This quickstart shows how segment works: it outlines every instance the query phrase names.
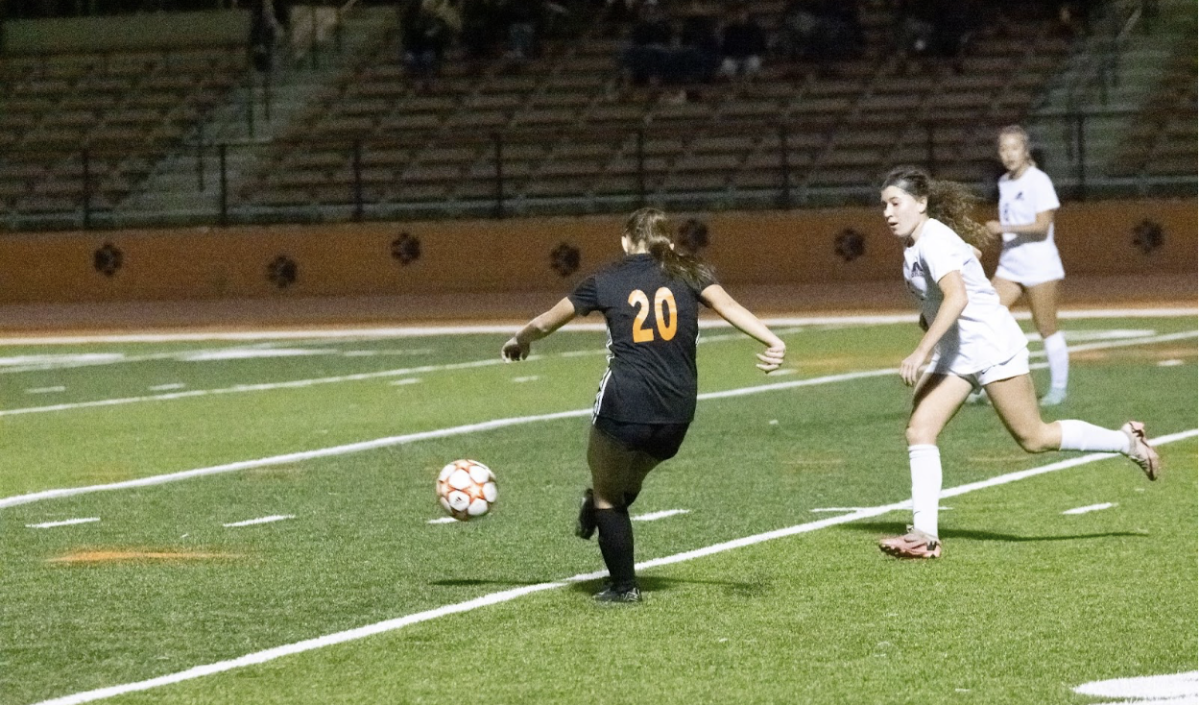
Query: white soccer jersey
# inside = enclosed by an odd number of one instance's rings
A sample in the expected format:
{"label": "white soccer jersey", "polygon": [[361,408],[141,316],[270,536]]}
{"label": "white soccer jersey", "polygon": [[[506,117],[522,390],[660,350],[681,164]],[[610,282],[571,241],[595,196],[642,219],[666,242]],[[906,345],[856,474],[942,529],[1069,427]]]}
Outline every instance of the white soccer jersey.
{"label": "white soccer jersey", "polygon": [[943,294],[937,283],[950,272],[961,271],[968,299],[967,306],[956,322],[936,344],[931,369],[959,375],[970,375],[1008,360],[1027,346],[1027,339],[1010,312],[1000,301],[972,248],[950,228],[936,219],[930,219],[924,225],[916,242],[905,250],[904,274],[909,290],[918,302],[925,320],[932,323],[943,301]]}
{"label": "white soccer jersey", "polygon": [[[1044,238],[1007,232],[1003,233],[1003,245],[996,273],[999,277],[1027,286],[1063,279],[1065,274],[1059,253],[1054,241],[1054,226],[1052,222]],[[1060,204],[1050,177],[1036,167],[1030,165],[1021,176],[1013,181],[1007,173],[999,179],[999,220],[1002,225],[1023,225],[1035,223],[1037,213],[1058,209]]]}

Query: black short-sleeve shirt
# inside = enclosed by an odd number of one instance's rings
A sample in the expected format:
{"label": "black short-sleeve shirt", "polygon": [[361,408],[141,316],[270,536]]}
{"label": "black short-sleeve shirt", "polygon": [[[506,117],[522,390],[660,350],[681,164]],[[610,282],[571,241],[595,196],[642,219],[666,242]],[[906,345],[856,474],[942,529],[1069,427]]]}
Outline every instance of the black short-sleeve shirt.
{"label": "black short-sleeve shirt", "polygon": [[626,422],[649,423],[687,423],[694,418],[697,390],[696,349],[700,292],[715,281],[707,280],[697,289],[680,280],[667,278],[658,262],[650,254],[635,254],[603,269],[584,280],[569,297],[578,315],[584,316],[593,311],[602,311],[607,323],[609,358],[608,367],[601,381],[593,411],[595,415]]}

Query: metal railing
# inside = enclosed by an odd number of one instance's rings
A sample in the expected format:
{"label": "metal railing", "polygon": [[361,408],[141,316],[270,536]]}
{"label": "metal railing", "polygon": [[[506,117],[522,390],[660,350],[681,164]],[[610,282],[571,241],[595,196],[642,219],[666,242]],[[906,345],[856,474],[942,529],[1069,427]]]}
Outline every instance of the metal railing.
{"label": "metal railing", "polygon": [[[728,123],[559,132],[550,137],[542,130],[513,130],[430,141],[436,135],[426,131],[401,132],[386,140],[351,139],[327,142],[193,143],[196,162],[194,187],[183,187],[189,206],[169,209],[126,207],[127,196],[137,189],[138,174],[122,170],[137,157],[136,151],[62,150],[47,162],[47,153],[0,153],[0,164],[12,174],[14,165],[45,165],[47,194],[34,185],[28,196],[7,195],[0,176],[0,228],[20,230],[210,224],[355,221],[373,219],[439,218],[610,212],[650,203],[681,209],[788,208],[873,204],[880,175],[898,162],[925,166],[935,177],[965,181],[986,197],[992,197],[999,168],[994,154],[995,126],[941,121],[897,126],[895,143],[864,156],[859,149],[839,150],[838,141],[846,132],[830,121],[774,124]],[[1126,173],[1119,165],[1092,164],[1089,137],[1099,121],[1128,120],[1127,113],[1092,111],[1039,116],[1027,125],[1032,133],[1066,135],[1070,148],[1038,156],[1065,201],[1102,197],[1195,196],[1196,172]],[[739,138],[746,148],[731,155],[726,166],[692,168],[688,162],[705,138]],[[227,166],[241,151],[268,149],[258,171],[234,179]],[[429,143],[441,150],[458,148],[470,158],[429,167]]]}

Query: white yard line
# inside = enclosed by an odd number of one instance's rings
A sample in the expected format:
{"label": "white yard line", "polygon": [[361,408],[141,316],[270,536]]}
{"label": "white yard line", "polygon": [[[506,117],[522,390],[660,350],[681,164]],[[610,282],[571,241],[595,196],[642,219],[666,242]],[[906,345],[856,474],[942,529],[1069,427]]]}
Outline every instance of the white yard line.
{"label": "white yard line", "polygon": [[[487,594],[471,600],[273,648],[141,681],[111,686],[43,701],[34,705],[75,705],[169,685],[271,661],[281,658],[400,629],[411,625],[514,600],[527,595],[604,577],[606,570],[572,576],[554,581]],[[786,537],[793,536],[909,508],[911,502],[905,501],[861,509],[849,514],[806,523],[745,537],[638,563],[635,570],[643,571],[662,566],[676,564]],[[942,493],[943,497],[960,495],[1110,458],[1113,454],[1093,453],[1040,467],[995,477],[983,481],[948,489]],[[1200,428],[1152,439],[1156,446],[1198,436]]]}
{"label": "white yard line", "polygon": [[78,518],[65,520],[45,522],[34,524],[26,524],[26,528],[37,528],[41,529],[75,525],[87,523],[92,523],[101,521],[99,517],[91,517],[87,518]]}
{"label": "white yard line", "polygon": [[[294,340],[308,338],[318,340],[355,338],[359,339],[400,338],[468,334],[511,334],[519,327],[519,323],[480,325],[410,326],[300,330],[264,330],[213,332],[110,334],[59,335],[0,337],[0,346],[103,343],[143,343],[215,341]],[[866,315],[773,317],[762,319],[770,326],[867,325],[902,323],[915,323],[916,315],[914,311],[890,314]],[[1059,319],[1186,317],[1198,315],[1195,307],[1059,310]],[[563,330],[604,330],[603,323],[569,323]],[[718,319],[705,318],[701,322],[701,328],[729,327],[727,323]],[[1029,311],[1018,311],[1013,314],[1020,320],[1030,320]]]}
{"label": "white yard line", "polygon": [[[505,364],[504,360],[497,358],[442,365],[430,365],[320,378],[314,378],[281,382],[238,385],[232,387],[117,398],[0,410],[0,417],[36,413],[44,413],[157,401],[164,401],[222,394],[257,392],[310,387],[317,385],[369,380],[381,378],[492,366]],[[1166,342],[1198,337],[1198,331],[1185,331],[1143,338],[1131,338],[1082,344],[1069,346],[1069,350],[1074,352]],[[526,361],[546,359],[550,357],[572,357],[607,354],[604,348],[593,350],[565,352],[550,356],[531,355]],[[726,336],[712,336],[700,339],[701,343],[737,339],[745,336],[739,334]],[[1030,352],[1032,357],[1045,357],[1043,349]],[[792,372],[785,370],[781,374],[786,375]]]}
{"label": "white yard line", "polygon": [[1067,510],[1062,512],[1063,515],[1078,515],[1106,509],[1118,506],[1114,503],[1109,502],[1079,507]]}
{"label": "white yard line", "polygon": [[294,519],[295,515],[272,515],[263,517],[236,522],[228,523],[222,525],[229,528],[250,526],[292,519]]}
{"label": "white yard line", "polygon": [[[29,494],[0,498],[0,509],[38,501],[101,491],[126,489],[167,483],[197,477],[348,454],[436,438],[442,438],[530,423],[588,416],[593,410],[589,408],[548,414],[500,419],[422,432],[392,436],[342,445],[207,467],[109,484],[47,490]],[[896,374],[896,369],[886,368],[780,382],[699,394],[698,401],[721,399]],[[1136,345],[1197,336],[1197,330],[1184,333],[1164,335],[1151,339],[1112,341],[1079,346],[1073,350]],[[165,395],[171,397],[196,396],[207,393],[223,393],[222,390],[196,391]],[[463,363],[459,366],[478,366],[482,364],[504,364],[500,360]],[[368,373],[349,377],[377,376],[385,373]],[[294,386],[306,386],[316,382],[289,383]],[[1041,363],[1030,366],[1035,369],[1046,366]],[[224,391],[237,391],[242,388],[232,388]],[[257,388],[264,385],[247,385]],[[104,402],[95,402],[91,405],[99,405]],[[119,400],[107,400],[115,404]]]}
{"label": "white yard line", "polygon": [[632,521],[640,521],[642,522],[655,521],[677,515],[689,513],[691,510],[683,509],[674,509],[670,510],[665,510],[638,515],[630,517]]}
{"label": "white yard line", "polygon": [[585,409],[532,416],[508,418],[377,439],[318,449],[291,453],[252,460],[243,461],[114,483],[73,488],[54,489],[0,499],[0,509],[45,500],[103,491],[127,489],[168,483],[192,478],[337,456],[420,441],[498,429],[521,424],[589,416],[592,411]]}

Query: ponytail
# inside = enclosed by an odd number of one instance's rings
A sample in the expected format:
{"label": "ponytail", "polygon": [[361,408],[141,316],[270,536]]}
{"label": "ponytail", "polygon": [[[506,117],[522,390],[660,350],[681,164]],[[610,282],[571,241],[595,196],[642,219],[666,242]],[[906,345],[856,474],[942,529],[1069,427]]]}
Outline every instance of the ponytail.
{"label": "ponytail", "polygon": [[965,241],[981,250],[986,250],[997,238],[987,228],[970,217],[971,210],[980,199],[962,184],[953,181],[935,180],[919,168],[906,166],[893,169],[885,178],[881,190],[893,185],[916,198],[925,198],[927,202],[927,215],[944,223],[953,230]]}
{"label": "ponytail", "polygon": [[627,218],[623,232],[633,246],[645,245],[646,249],[659,264],[664,274],[669,278],[683,281],[694,289],[700,289],[710,283],[713,277],[712,268],[694,257],[681,254],[673,248],[673,242],[668,218],[663,211],[653,208],[641,208]]}

